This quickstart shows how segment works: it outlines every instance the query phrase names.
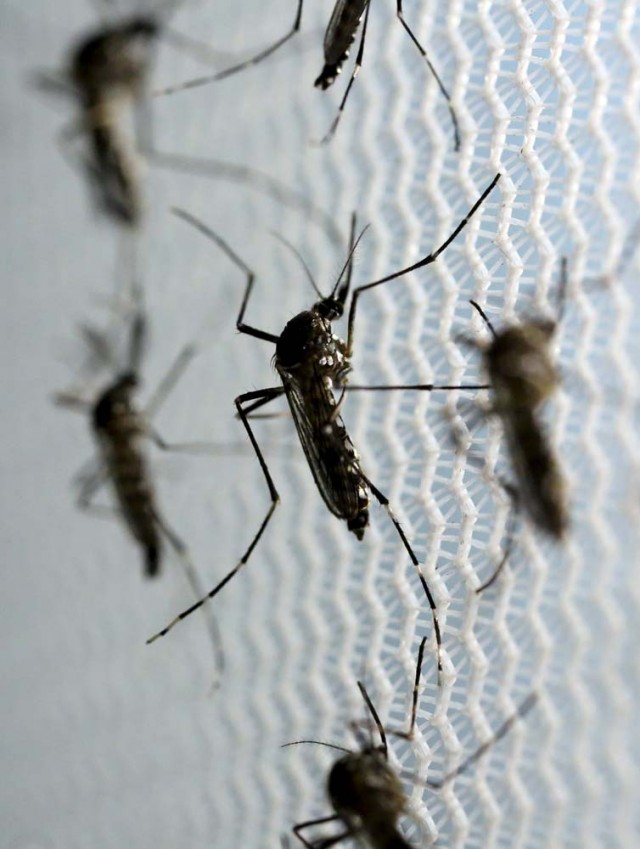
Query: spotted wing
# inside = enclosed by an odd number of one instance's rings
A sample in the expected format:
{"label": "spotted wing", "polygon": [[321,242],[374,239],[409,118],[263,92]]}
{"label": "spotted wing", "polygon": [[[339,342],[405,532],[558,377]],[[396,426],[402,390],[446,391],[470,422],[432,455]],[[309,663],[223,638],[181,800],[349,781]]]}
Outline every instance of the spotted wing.
{"label": "spotted wing", "polygon": [[288,376],[284,381],[285,391],[300,441],[316,484],[329,510],[337,517],[346,520],[358,515],[362,508],[362,493],[363,481],[357,454],[347,432],[342,418],[336,414],[336,404],[332,393],[320,379],[305,382],[304,386]]}
{"label": "spotted wing", "polygon": [[335,4],[325,35],[323,49],[326,64],[335,65],[339,64],[343,61],[354,39],[358,25],[370,0],[336,0]]}

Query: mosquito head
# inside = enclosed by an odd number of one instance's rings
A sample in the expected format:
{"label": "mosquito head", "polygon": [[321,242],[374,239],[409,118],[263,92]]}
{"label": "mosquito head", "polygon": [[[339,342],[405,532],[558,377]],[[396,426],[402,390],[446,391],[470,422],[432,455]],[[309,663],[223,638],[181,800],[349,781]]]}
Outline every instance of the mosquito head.
{"label": "mosquito head", "polygon": [[90,104],[100,95],[112,88],[118,88],[131,90],[139,87],[145,79],[150,59],[150,44],[160,33],[160,23],[150,16],[137,16],[124,23],[100,29],[81,42],[72,55],[70,71],[72,80],[84,93]]}
{"label": "mosquito head", "polygon": [[329,774],[327,786],[327,793],[336,812],[347,822],[356,820],[369,827],[394,824],[405,808],[405,796],[400,780],[388,762],[384,753],[379,747],[372,747],[360,752],[346,755],[335,762]]}
{"label": "mosquito head", "polygon": [[93,426],[97,431],[109,429],[115,419],[130,412],[131,408],[131,397],[138,385],[137,375],[130,370],[121,374],[114,383],[109,386],[99,397],[93,409]]}
{"label": "mosquito head", "polygon": [[319,301],[314,305],[313,310],[319,316],[331,322],[340,318],[344,312],[344,301],[339,298],[332,295]]}

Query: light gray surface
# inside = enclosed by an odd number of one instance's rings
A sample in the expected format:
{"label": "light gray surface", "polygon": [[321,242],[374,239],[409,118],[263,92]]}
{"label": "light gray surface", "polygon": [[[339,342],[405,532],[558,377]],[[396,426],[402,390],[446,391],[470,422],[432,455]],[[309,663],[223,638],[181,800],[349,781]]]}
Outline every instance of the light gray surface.
{"label": "light gray surface", "polygon": [[[574,528],[565,553],[545,544],[525,524],[511,568],[494,592],[476,602],[472,589],[492,568],[484,542],[507,508],[477,472],[452,457],[440,400],[407,395],[351,397],[344,411],[371,477],[390,494],[433,583],[445,624],[447,676],[439,694],[431,652],[426,660],[415,765],[423,775],[432,752],[435,768],[475,748],[534,686],[542,705],[468,777],[435,798],[417,785],[412,797],[426,825],[412,835],[415,846],[427,845],[427,828],[441,847],[629,848],[637,844],[638,732],[638,402],[637,263],[608,290],[578,282],[614,268],[630,224],[638,217],[639,75],[637,3],[407,3],[407,12],[456,97],[464,141],[460,156],[452,152],[446,110],[387,2],[373,6],[365,63],[335,142],[321,151],[310,145],[329,125],[344,84],[324,95],[312,89],[330,3],[306,1],[302,36],[275,61],[219,86],[178,95],[155,103],[155,141],[164,150],[243,163],[263,169],[306,194],[345,231],[352,208],[371,226],[356,260],[357,283],[411,262],[445,236],[498,167],[506,175],[481,216],[435,268],[363,300],[354,363],[358,382],[475,378],[478,360],[454,344],[456,332],[483,333],[467,302],[478,296],[496,318],[526,314],[556,284],[561,254],[570,258],[570,300],[558,347],[566,384],[549,414],[572,489]],[[71,111],[27,86],[33,69],[58,67],[67,48],[97,17],[89,4],[10,1],[1,12],[2,113],[0,171],[5,199],[2,232],[3,561],[1,846],[16,849],[274,846],[293,822],[328,813],[322,787],[333,753],[313,746],[280,751],[279,744],[304,736],[346,743],[347,720],[362,714],[354,679],[365,676],[383,717],[402,725],[419,637],[432,629],[415,577],[383,512],[373,507],[371,528],[361,545],[326,513],[285,418],[260,425],[283,503],[245,574],[228,587],[216,608],[228,657],[221,689],[212,694],[210,649],[197,616],[148,649],[143,640],[190,600],[174,560],[154,586],[142,581],[137,553],[119,527],[76,512],[69,479],[92,452],[86,421],[51,406],[51,393],[72,383],[82,351],[75,327],[82,321],[102,322],[115,285],[116,234],[92,215],[84,186],[61,157],[54,140]],[[236,393],[273,384],[270,346],[235,334],[234,323],[243,281],[207,241],[168,214],[170,205],[182,205],[220,231],[259,274],[250,321],[275,333],[314,297],[298,266],[267,232],[274,228],[299,248],[327,291],[344,258],[343,251],[301,214],[244,187],[150,169],[144,277],[153,337],[144,375],[150,390],[183,344],[197,339],[203,349],[157,422],[168,439],[244,439],[231,404]],[[158,482],[167,517],[188,541],[204,581],[211,584],[235,562],[269,503],[259,469],[251,456],[220,458],[157,458]],[[175,25],[230,51],[263,44],[290,22],[292,2],[190,4]],[[165,48],[155,78],[159,87],[201,72],[200,65]]]}

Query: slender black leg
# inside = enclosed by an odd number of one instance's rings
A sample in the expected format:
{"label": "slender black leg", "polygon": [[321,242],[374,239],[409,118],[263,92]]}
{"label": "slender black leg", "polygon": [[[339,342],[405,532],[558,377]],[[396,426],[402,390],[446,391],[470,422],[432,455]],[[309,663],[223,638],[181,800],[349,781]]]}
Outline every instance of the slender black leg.
{"label": "slender black leg", "polygon": [[[376,710],[363,684],[358,681],[358,686],[380,735],[383,748],[386,754],[387,748],[386,734],[412,741],[415,727],[417,712],[417,706],[423,659],[427,639],[425,636],[421,641],[418,654],[413,690],[412,691],[412,704],[409,729],[408,731],[404,731],[392,729],[384,729]],[[365,720],[351,723],[352,727],[356,730],[363,725],[371,729],[371,724],[370,720]]]}
{"label": "slender black leg", "polygon": [[277,397],[273,393],[280,393],[280,387],[249,392],[237,397],[235,401],[237,412],[246,430],[257,457],[265,478],[268,487],[271,500],[271,504],[266,514],[250,544],[235,567],[207,594],[180,614],[163,629],[147,640],[148,644],[165,635],[179,622],[186,618],[210,599],[216,596],[247,562],[266,528],[279,502],[279,496],[272,479],[268,468],[243,407],[245,401],[253,401],[267,395]]}
{"label": "slender black leg", "polygon": [[362,682],[358,681],[357,685],[379,733],[382,747],[385,757],[387,757],[388,752],[388,748],[385,730],[374,705],[365,687]]}
{"label": "slender black leg", "polygon": [[285,393],[284,387],[274,387],[273,393],[263,397],[245,408],[245,414],[249,417],[255,417],[252,415],[254,411],[264,406],[279,397]]}
{"label": "slender black leg", "polygon": [[166,441],[156,429],[148,426],[146,430],[146,434],[159,449],[166,452],[198,455],[225,456],[237,454],[241,455],[246,454],[250,451],[250,447],[246,445],[246,442],[240,443],[189,442],[183,443],[173,443]]}
{"label": "slender black leg", "polygon": [[414,264],[354,290],[349,312],[348,321],[347,356],[351,358],[353,351],[354,323],[358,300],[362,293],[390,281],[401,277],[411,272],[435,262],[440,255],[459,234],[477,211],[497,184],[501,175],[497,174],[489,185],[482,193],[464,218],[442,244],[435,250]]}
{"label": "slender black leg", "polygon": [[[277,40],[268,47],[249,59],[218,72],[197,78],[152,92],[154,97],[164,96],[181,91],[198,87],[219,81],[260,63],[274,53],[295,35],[299,31],[303,5],[303,0],[299,0],[293,25],[285,35]],[[173,38],[174,44],[178,40]]]}
{"label": "slender black leg", "polygon": [[370,7],[370,1],[366,8],[363,25],[363,28],[358,51],[351,76],[340,104],[335,118],[324,137],[319,144],[325,144],[329,142],[335,133],[351,89],[362,65],[367,26]]}
{"label": "slender black leg", "polygon": [[351,832],[349,831],[343,833],[335,836],[311,843],[305,839],[301,833],[303,829],[332,822],[340,821],[340,817],[336,815],[331,815],[326,817],[299,823],[293,826],[292,831],[294,835],[298,838],[307,849],[320,849],[321,846],[325,849],[351,836]]}
{"label": "slender black leg", "polygon": [[[176,553],[182,565],[185,576],[193,595],[197,599],[201,598],[204,592],[194,565],[191,559],[187,545],[169,525],[163,517],[156,513],[154,517],[158,527]],[[215,666],[219,680],[221,678],[225,668],[225,657],[220,632],[213,614],[210,610],[207,622],[208,630],[213,650]]]}
{"label": "slender black leg", "polygon": [[457,153],[460,148],[460,138],[458,120],[449,94],[441,80],[439,75],[430,60],[426,52],[407,23],[404,17],[402,5],[402,0],[397,0],[397,16],[400,22],[425,61],[439,88],[447,103],[453,126],[454,136],[454,148]]}
{"label": "slender black leg", "polygon": [[436,640],[438,663],[438,680],[442,671],[442,660],[441,656],[442,648],[441,634],[435,601],[421,570],[418,559],[413,550],[401,526],[399,521],[391,509],[388,498],[379,490],[372,483],[369,479],[363,477],[371,492],[381,505],[387,512],[416,570],[429,604],[431,610],[434,630]]}
{"label": "slender black leg", "polygon": [[255,279],[255,274],[218,234],[194,216],[179,208],[172,208],[173,212],[176,216],[189,223],[210,239],[216,243],[225,254],[246,276],[247,281],[245,291],[236,323],[237,331],[276,344],[279,337],[251,326],[244,324],[244,316]]}

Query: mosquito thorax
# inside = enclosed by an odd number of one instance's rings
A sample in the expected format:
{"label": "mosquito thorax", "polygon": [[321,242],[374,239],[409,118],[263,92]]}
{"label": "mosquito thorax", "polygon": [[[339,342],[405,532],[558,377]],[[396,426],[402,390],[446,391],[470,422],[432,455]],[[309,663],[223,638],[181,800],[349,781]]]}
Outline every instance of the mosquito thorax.
{"label": "mosquito thorax", "polygon": [[147,69],[149,59],[147,52],[150,41],[156,38],[160,29],[158,23],[151,18],[137,17],[125,23],[101,29],[83,41],[73,54],[71,62],[71,76],[76,84],[86,92],[93,93],[113,87],[133,87],[143,79]]}
{"label": "mosquito thorax", "polygon": [[138,385],[137,376],[131,372],[125,372],[112,384],[106,389],[98,399],[93,409],[92,420],[94,429],[98,431],[108,429],[115,418],[120,415],[129,413],[131,406],[131,395]]}
{"label": "mosquito thorax", "polygon": [[331,296],[321,300],[314,305],[313,310],[319,316],[331,322],[340,319],[344,312],[344,304],[342,300],[333,296]]}
{"label": "mosquito thorax", "polygon": [[500,388],[509,395],[509,404],[518,407],[535,408],[550,396],[559,383],[559,376],[549,349],[549,343],[555,330],[555,323],[543,319],[529,321],[520,325],[506,328],[500,332],[485,353],[486,360],[492,383],[496,389]]}
{"label": "mosquito thorax", "polygon": [[330,326],[331,322],[343,315],[343,304],[335,298],[330,297],[320,301],[310,310],[301,312],[288,322],[281,334],[276,345],[275,359],[278,366],[289,369],[305,363],[312,356],[327,360],[327,365],[331,368],[342,364]]}
{"label": "mosquito thorax", "polygon": [[337,813],[348,823],[356,817],[365,828],[370,822],[392,825],[404,811],[405,797],[400,780],[389,764],[383,751],[378,748],[369,748],[363,751],[349,754],[335,762],[329,774],[327,792],[332,805]]}

